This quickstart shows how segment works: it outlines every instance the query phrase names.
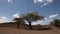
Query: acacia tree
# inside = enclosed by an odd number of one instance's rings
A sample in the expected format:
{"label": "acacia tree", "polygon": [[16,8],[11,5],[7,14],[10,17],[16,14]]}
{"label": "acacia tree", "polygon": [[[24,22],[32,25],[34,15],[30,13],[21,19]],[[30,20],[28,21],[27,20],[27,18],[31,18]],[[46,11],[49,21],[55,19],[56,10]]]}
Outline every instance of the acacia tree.
{"label": "acacia tree", "polygon": [[25,16],[23,18],[28,21],[29,25],[29,29],[32,30],[32,24],[31,26],[32,21],[40,20],[44,19],[44,17],[40,15],[36,12],[33,12],[29,13]]}
{"label": "acacia tree", "polygon": [[23,20],[23,18],[16,18],[12,21],[15,21],[17,24],[17,28],[19,28],[20,24]]}

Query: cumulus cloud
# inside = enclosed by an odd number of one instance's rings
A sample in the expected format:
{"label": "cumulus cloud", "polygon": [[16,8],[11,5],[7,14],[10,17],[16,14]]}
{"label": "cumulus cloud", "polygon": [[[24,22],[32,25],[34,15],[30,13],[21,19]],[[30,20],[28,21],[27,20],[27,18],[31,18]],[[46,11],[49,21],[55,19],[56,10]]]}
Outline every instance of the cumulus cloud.
{"label": "cumulus cloud", "polygon": [[41,3],[43,4],[39,7],[43,7],[53,2],[53,0],[34,0],[34,3]]}
{"label": "cumulus cloud", "polygon": [[6,0],[11,3],[14,1],[12,0]]}
{"label": "cumulus cloud", "polygon": [[49,18],[54,18],[58,16],[58,14],[52,14],[54,15],[50,15]]}
{"label": "cumulus cloud", "polygon": [[0,23],[10,22],[8,18],[4,17],[0,17]]}
{"label": "cumulus cloud", "polygon": [[12,16],[15,18],[20,18],[21,14],[20,16],[19,12],[16,13]]}
{"label": "cumulus cloud", "polygon": [[34,3],[40,2],[44,2],[44,0],[34,0]]}
{"label": "cumulus cloud", "polygon": [[44,18],[44,20],[47,20],[47,18]]}
{"label": "cumulus cloud", "polygon": [[20,17],[19,14],[14,14],[13,17],[15,18],[19,18]]}

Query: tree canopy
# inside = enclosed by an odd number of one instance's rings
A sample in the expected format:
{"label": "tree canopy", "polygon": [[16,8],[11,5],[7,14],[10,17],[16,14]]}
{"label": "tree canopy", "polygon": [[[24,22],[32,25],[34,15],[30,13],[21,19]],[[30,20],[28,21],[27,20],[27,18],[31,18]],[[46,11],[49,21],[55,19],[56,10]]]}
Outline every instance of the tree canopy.
{"label": "tree canopy", "polygon": [[30,12],[32,13],[28,13],[25,17],[24,15],[24,19],[28,21],[29,20],[33,21],[40,20],[44,19],[44,17],[40,15],[36,12]]}

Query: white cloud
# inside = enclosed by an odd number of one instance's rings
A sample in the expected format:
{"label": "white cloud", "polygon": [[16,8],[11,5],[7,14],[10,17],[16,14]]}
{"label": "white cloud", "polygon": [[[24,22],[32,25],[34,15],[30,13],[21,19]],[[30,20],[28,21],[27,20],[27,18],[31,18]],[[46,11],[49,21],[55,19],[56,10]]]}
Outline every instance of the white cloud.
{"label": "white cloud", "polygon": [[6,0],[11,3],[14,1],[12,0]]}
{"label": "white cloud", "polygon": [[22,16],[18,13],[20,12],[18,12],[14,14],[13,17],[16,18],[20,18]]}
{"label": "white cloud", "polygon": [[44,0],[37,0],[37,2],[44,2]]}
{"label": "white cloud", "polygon": [[19,14],[14,14],[13,17],[15,18],[19,18],[20,17]]}
{"label": "white cloud", "polygon": [[44,4],[40,6],[41,8],[47,5],[48,5],[48,3],[44,3]]}
{"label": "white cloud", "polygon": [[34,0],[34,3],[38,2],[36,1],[38,0]]}
{"label": "white cloud", "polygon": [[47,18],[44,18],[44,20],[47,20]]}
{"label": "white cloud", "polygon": [[10,22],[8,18],[4,17],[0,17],[0,23]]}
{"label": "white cloud", "polygon": [[34,3],[41,3],[43,4],[39,7],[43,7],[53,2],[53,0],[34,0]]}
{"label": "white cloud", "polygon": [[1,17],[1,19],[6,20],[4,19],[8,19],[5,17]]}
{"label": "white cloud", "polygon": [[52,14],[54,15],[50,15],[49,18],[54,18],[58,16],[58,14]]}
{"label": "white cloud", "polygon": [[34,3],[40,2],[44,2],[44,0],[34,0]]}
{"label": "white cloud", "polygon": [[46,1],[51,3],[52,2],[54,1],[52,0],[46,0]]}

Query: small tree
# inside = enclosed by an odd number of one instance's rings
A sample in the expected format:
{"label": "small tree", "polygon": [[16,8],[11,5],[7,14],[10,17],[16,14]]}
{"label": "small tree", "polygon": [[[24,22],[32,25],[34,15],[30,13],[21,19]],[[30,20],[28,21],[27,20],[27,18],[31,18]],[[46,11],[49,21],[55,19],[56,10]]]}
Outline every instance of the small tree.
{"label": "small tree", "polygon": [[54,19],[55,26],[60,27],[60,20],[56,19]]}
{"label": "small tree", "polygon": [[17,28],[19,28],[20,23],[24,20],[21,18],[16,18],[12,21],[15,21],[17,24]]}

